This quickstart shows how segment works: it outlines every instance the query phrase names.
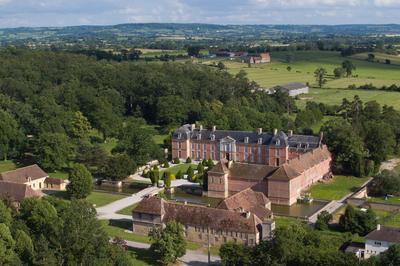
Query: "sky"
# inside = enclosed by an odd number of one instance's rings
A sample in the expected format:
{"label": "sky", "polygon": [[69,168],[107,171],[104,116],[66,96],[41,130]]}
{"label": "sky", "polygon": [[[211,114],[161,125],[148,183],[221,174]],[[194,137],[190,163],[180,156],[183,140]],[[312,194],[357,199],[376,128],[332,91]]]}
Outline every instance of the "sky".
{"label": "sky", "polygon": [[400,0],[0,0],[0,28],[28,26],[63,26],[86,25],[110,25],[124,23],[155,22],[198,23],[227,24],[369,24],[400,23]]}

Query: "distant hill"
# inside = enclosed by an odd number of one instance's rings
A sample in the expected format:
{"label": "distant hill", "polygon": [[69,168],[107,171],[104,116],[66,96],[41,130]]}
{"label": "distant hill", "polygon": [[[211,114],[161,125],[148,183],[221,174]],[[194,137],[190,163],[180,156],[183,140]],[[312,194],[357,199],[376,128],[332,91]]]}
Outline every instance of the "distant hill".
{"label": "distant hill", "polygon": [[68,43],[77,44],[81,43],[89,45],[103,43],[114,44],[120,44],[138,42],[144,43],[148,40],[153,41],[164,41],[201,40],[222,40],[226,39],[233,40],[245,40],[276,39],[302,37],[347,36],[372,36],[381,35],[400,36],[400,25],[396,24],[378,25],[336,25],[332,26],[328,25],[229,25],[195,24],[153,23],[142,23],[138,24],[124,24],[108,26],[81,26],[59,27],[44,27],[30,28],[28,27],[0,29],[0,45],[14,44],[19,45],[34,44],[51,44]]}

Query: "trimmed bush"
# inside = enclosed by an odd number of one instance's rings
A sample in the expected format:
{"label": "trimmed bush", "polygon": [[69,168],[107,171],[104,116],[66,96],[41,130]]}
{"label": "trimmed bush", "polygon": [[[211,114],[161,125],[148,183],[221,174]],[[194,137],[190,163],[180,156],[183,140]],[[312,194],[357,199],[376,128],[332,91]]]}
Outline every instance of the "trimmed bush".
{"label": "trimmed bush", "polygon": [[192,163],[192,160],[189,156],[186,160],[186,163]]}
{"label": "trimmed bush", "polygon": [[173,161],[174,164],[180,164],[180,159],[179,158],[175,158]]}

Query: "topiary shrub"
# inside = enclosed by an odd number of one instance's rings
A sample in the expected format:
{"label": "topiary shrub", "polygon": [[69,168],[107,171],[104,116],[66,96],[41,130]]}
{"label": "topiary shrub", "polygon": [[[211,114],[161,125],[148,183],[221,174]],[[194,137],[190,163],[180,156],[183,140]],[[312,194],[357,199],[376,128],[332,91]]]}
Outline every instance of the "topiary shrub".
{"label": "topiary shrub", "polygon": [[175,158],[173,161],[174,164],[180,164],[180,159],[179,158]]}
{"label": "topiary shrub", "polygon": [[176,175],[176,179],[183,179],[184,175],[181,170],[179,170]]}
{"label": "topiary shrub", "polygon": [[189,156],[186,160],[186,163],[192,163],[192,160]]}

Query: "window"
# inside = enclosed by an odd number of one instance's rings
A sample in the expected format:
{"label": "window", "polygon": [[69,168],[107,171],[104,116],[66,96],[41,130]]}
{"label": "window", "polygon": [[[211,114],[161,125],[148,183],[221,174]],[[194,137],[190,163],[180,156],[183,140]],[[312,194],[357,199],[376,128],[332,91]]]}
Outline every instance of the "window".
{"label": "window", "polygon": [[203,144],[203,149],[206,150],[207,149],[207,145],[205,144]]}
{"label": "window", "polygon": [[214,159],[214,154],[215,153],[211,152],[210,157],[213,161]]}
{"label": "window", "polygon": [[191,146],[192,146],[192,149],[195,149],[195,144],[193,142]]}
{"label": "window", "polygon": [[197,145],[197,149],[200,150],[201,144],[199,142]]}
{"label": "window", "polygon": [[178,149],[181,149],[182,147],[182,143],[180,142],[178,142]]}
{"label": "window", "polygon": [[196,152],[192,151],[192,156],[190,157],[195,158],[195,153]]}
{"label": "window", "polygon": [[200,159],[200,151],[197,151],[197,159]]}
{"label": "window", "polygon": [[181,139],[182,135],[181,133],[178,133],[178,139]]}
{"label": "window", "polygon": [[381,246],[382,245],[381,242],[375,241],[374,244],[378,246]]}
{"label": "window", "polygon": [[181,151],[178,151],[178,157],[181,158],[182,156],[181,155]]}
{"label": "window", "polygon": [[203,159],[206,159],[207,157],[207,152],[205,150],[203,154]]}

